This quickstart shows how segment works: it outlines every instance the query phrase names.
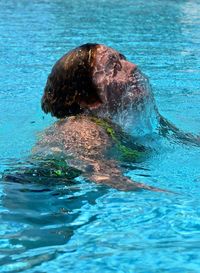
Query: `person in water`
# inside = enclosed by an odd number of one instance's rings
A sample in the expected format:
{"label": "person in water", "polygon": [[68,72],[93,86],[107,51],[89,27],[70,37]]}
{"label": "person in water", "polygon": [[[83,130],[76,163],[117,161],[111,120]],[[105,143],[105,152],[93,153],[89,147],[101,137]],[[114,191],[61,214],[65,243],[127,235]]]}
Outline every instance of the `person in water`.
{"label": "person in water", "polygon": [[[135,162],[146,156],[147,151],[143,146],[138,144],[131,135],[138,134],[143,134],[153,131],[155,126],[162,133],[166,135],[169,131],[180,138],[186,141],[190,139],[190,135],[186,135],[173,126],[160,116],[155,105],[153,96],[149,86],[148,79],[144,76],[136,65],[128,61],[125,56],[113,49],[104,45],[98,44],[85,44],[74,49],[57,61],[48,77],[41,103],[43,111],[52,115],[60,119],[43,133],[40,139],[33,150],[33,155],[44,157],[52,156],[57,158],[61,157],[66,161],[69,166],[81,170],[83,176],[91,181],[108,185],[120,190],[131,190],[144,189],[156,191],[163,191],[160,189],[135,182],[123,175],[123,162]],[[194,143],[198,140],[194,139]]]}

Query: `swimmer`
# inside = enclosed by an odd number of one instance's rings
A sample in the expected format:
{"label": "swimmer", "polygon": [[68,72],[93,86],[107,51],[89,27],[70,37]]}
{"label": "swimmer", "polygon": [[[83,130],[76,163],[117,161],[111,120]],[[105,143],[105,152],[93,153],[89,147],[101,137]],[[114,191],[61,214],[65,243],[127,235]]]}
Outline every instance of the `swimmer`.
{"label": "swimmer", "polygon": [[199,139],[183,133],[165,119],[159,114],[147,79],[142,73],[136,65],[126,60],[124,55],[109,47],[99,44],[85,44],[75,49],[64,55],[61,59],[57,61],[48,77],[41,104],[44,112],[56,117],[60,119],[43,133],[40,139],[33,150],[33,155],[43,157],[53,156],[64,158],[68,165],[74,168],[81,170],[85,178],[100,184],[105,184],[119,190],[132,190],[145,189],[155,191],[165,191],[158,188],[135,182],[123,175],[123,170],[122,166],[123,158],[131,158],[133,162],[141,159],[138,158],[145,156],[145,148],[134,141],[131,135],[138,134],[144,134],[157,128],[161,134],[166,134],[169,132],[184,140],[193,142],[194,144],[199,143]]}

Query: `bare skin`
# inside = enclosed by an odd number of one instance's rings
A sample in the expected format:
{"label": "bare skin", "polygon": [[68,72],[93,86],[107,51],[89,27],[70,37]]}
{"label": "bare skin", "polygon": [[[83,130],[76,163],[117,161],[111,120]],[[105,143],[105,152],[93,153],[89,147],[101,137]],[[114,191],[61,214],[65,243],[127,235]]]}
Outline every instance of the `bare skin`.
{"label": "bare skin", "polygon": [[52,154],[61,154],[66,156],[66,160],[69,165],[82,171],[84,177],[99,184],[104,184],[123,191],[138,190],[142,189],[161,192],[165,191],[158,188],[149,186],[142,183],[138,183],[131,180],[123,175],[123,171],[117,161],[113,159],[109,159],[107,155],[109,149],[116,144],[108,134],[104,128],[94,122],[92,117],[82,115],[80,116],[74,116],[57,122],[43,133],[41,139],[33,149],[33,154],[42,157],[47,157]]}

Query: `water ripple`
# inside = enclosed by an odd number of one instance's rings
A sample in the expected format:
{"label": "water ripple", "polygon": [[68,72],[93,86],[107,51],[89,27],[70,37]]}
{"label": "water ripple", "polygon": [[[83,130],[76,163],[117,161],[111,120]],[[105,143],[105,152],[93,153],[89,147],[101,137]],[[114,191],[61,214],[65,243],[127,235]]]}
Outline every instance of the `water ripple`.
{"label": "water ripple", "polygon": [[[154,151],[151,157],[144,162],[127,167],[127,174],[137,181],[172,190],[179,193],[172,195],[144,192],[136,193],[120,192],[92,184],[81,179],[64,184],[56,179],[54,183],[19,183],[11,181],[3,182],[0,175],[0,260],[1,272],[88,272],[136,272],[141,273],[174,272],[184,272],[198,273],[200,256],[200,230],[199,181],[200,159],[199,148],[165,140],[149,141]],[[200,6],[198,1],[191,0],[181,1],[128,0],[122,1],[80,0],[68,1],[56,0],[10,1],[0,2],[0,137],[0,173],[11,168],[21,168],[24,164],[23,158],[28,155],[35,141],[35,134],[54,121],[44,116],[40,109],[40,100],[47,76],[54,62],[67,51],[76,46],[88,42],[98,42],[110,45],[122,52],[132,61],[140,65],[142,71],[149,76],[160,112],[179,127],[188,132],[199,134],[200,116],[200,69],[199,65],[200,53]]]}

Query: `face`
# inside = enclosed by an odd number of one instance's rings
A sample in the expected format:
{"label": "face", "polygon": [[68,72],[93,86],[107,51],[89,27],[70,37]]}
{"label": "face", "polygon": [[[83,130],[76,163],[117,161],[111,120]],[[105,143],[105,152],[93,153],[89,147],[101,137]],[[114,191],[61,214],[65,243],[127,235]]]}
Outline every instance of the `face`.
{"label": "face", "polygon": [[95,52],[92,64],[93,71],[92,73],[92,77],[94,85],[96,86],[98,95],[101,100],[102,104],[97,105],[97,107],[89,108],[95,112],[110,113],[111,116],[119,111],[120,108],[125,108],[130,106],[130,104],[135,106],[142,101],[148,96],[148,91],[146,87],[147,83],[147,80],[142,74],[139,70],[136,65],[126,60],[124,56],[115,50],[111,48],[107,47],[103,45],[98,45]]}
{"label": "face", "polygon": [[145,128],[149,127],[149,120],[154,112],[155,106],[148,80],[141,72],[136,65],[126,60],[126,59],[123,55],[111,48],[102,45],[98,45],[93,64],[93,81],[98,90],[98,94],[102,102],[102,104],[97,107],[92,109],[95,115],[103,117],[108,117],[120,125],[129,132],[134,128],[135,129],[137,125],[140,131],[140,127]]}

